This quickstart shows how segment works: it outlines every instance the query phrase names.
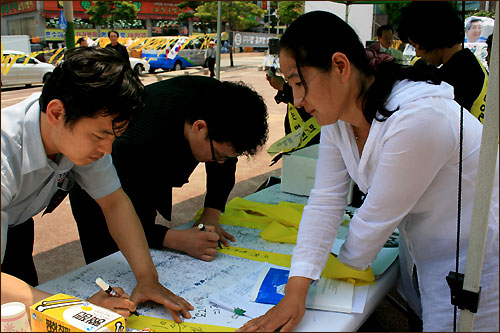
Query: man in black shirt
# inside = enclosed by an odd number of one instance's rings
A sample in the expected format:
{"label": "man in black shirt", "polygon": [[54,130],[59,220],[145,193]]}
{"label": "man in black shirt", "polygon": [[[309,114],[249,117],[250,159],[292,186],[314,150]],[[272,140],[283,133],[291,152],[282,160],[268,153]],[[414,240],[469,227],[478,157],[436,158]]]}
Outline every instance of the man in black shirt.
{"label": "man in black shirt", "polygon": [[119,36],[118,32],[114,31],[108,31],[108,36],[110,40],[110,44],[107,44],[106,47],[115,49],[117,51],[126,59],[129,60],[129,55],[127,50],[126,47],[119,43],[118,42],[118,36]]}
{"label": "man in black shirt", "polygon": [[[146,104],[143,112],[114,143],[112,153],[113,161],[124,190],[129,196],[143,225],[149,246],[153,248],[170,248],[188,253],[192,256],[208,261],[212,260],[217,253],[217,240],[229,246],[228,240],[235,241],[234,237],[223,230],[218,221],[220,214],[224,209],[227,198],[234,185],[237,156],[243,155],[252,156],[266,143],[268,132],[267,109],[262,97],[242,83],[222,82],[212,78],[196,76],[182,76],[146,86]],[[203,214],[197,223],[203,223],[210,232],[200,232],[196,227],[186,230],[174,230],[154,223],[157,212],[169,221],[171,217],[173,187],[182,187],[200,162],[204,162],[207,175],[207,189]],[[75,188],[69,193],[73,212],[78,227],[85,259],[89,263],[117,251],[117,247],[107,230],[101,210],[82,188]],[[220,104],[206,103],[207,98],[218,101],[225,100]]]}

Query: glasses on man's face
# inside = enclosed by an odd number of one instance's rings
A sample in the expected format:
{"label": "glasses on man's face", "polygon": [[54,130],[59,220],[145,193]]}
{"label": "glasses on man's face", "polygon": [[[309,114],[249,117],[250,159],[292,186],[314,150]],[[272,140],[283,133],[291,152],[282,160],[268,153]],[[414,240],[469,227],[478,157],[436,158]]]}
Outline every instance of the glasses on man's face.
{"label": "glasses on man's face", "polygon": [[212,161],[219,162],[223,162],[230,158],[231,157],[227,157],[217,158],[215,154],[213,143],[212,139],[209,137],[210,146],[212,155]]}

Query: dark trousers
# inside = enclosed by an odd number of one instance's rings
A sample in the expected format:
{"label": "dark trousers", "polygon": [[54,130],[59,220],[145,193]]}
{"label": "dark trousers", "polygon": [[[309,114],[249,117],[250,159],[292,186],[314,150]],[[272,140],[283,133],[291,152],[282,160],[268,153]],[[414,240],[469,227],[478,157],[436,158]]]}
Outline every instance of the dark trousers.
{"label": "dark trousers", "polygon": [[210,77],[215,77],[216,75],[214,70],[215,66],[215,63],[216,59],[214,58],[208,58],[207,63],[208,67],[210,71]]}
{"label": "dark trousers", "polygon": [[34,221],[32,217],[28,220],[20,225],[8,228],[7,239],[7,247],[6,247],[4,259],[1,265],[2,272],[9,274],[18,278],[33,286],[38,286],[38,278],[32,255],[33,251],[34,237]]}
{"label": "dark trousers", "polygon": [[119,249],[108,230],[106,221],[103,213],[100,207],[92,197],[77,184],[71,189],[69,194],[71,205],[73,215],[77,224],[81,245],[86,263],[88,264],[104,257],[118,251]]}

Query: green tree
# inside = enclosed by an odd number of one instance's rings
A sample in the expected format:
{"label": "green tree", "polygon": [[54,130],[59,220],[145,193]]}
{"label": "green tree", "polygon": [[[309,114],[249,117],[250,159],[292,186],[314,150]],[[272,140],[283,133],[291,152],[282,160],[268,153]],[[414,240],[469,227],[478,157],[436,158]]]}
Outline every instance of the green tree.
{"label": "green tree", "polygon": [[128,1],[95,1],[92,6],[88,7],[88,9],[84,12],[89,15],[89,21],[98,26],[104,25],[108,21],[113,29],[115,22],[121,20],[131,22],[137,19],[137,13],[139,10],[136,5]]}
{"label": "green tree", "polygon": [[[228,22],[232,30],[244,31],[250,28],[258,26],[259,24],[256,19],[256,17],[263,17],[266,11],[251,2],[243,1],[230,1],[232,2],[222,1],[222,22]],[[217,21],[217,11],[218,1],[208,1],[197,7],[194,15],[198,17],[203,21]]]}
{"label": "green tree", "polygon": [[495,10],[490,11],[483,10],[479,11],[471,11],[464,17],[467,18],[471,16],[488,17],[494,19],[495,19]]}
{"label": "green tree", "polygon": [[397,31],[397,30],[400,25],[401,17],[401,13],[403,8],[408,6],[410,4],[408,3],[384,3],[386,4],[382,4],[382,8],[388,17],[388,24],[392,26],[395,31]]}
{"label": "green tree", "polygon": [[304,1],[280,1],[278,8],[277,13],[279,17],[280,23],[287,25],[292,23],[296,18],[303,14],[304,10]]}
{"label": "green tree", "polygon": [[184,9],[189,8],[193,10],[191,11],[187,11],[179,14],[177,18],[178,21],[185,22],[194,17],[194,13],[196,10],[196,8],[202,4],[202,1],[185,1],[177,4],[177,7],[184,10]]}

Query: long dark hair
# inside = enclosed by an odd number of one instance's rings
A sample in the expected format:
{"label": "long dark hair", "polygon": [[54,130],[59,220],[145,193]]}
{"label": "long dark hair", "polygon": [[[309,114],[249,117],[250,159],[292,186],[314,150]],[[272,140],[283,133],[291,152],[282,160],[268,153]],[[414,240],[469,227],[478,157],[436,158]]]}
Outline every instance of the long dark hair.
{"label": "long dark hair", "polygon": [[[350,26],[334,14],[322,11],[314,11],[303,15],[296,19],[287,29],[280,40],[280,50],[287,50],[295,60],[298,73],[307,93],[307,84],[302,75],[301,68],[305,66],[314,67],[322,72],[329,72],[332,67],[332,55],[337,52],[344,53],[349,60],[361,73],[359,98],[363,98],[362,104],[364,117],[370,123],[374,120],[383,121],[392,115],[397,110],[386,110],[385,105],[395,83],[400,80],[407,79],[414,81],[423,81],[439,85],[441,82],[434,67],[419,61],[415,66],[405,68],[393,62],[381,64],[376,71],[371,67],[364,48],[358,36]],[[368,87],[368,80],[371,76],[375,78],[374,83]]]}

